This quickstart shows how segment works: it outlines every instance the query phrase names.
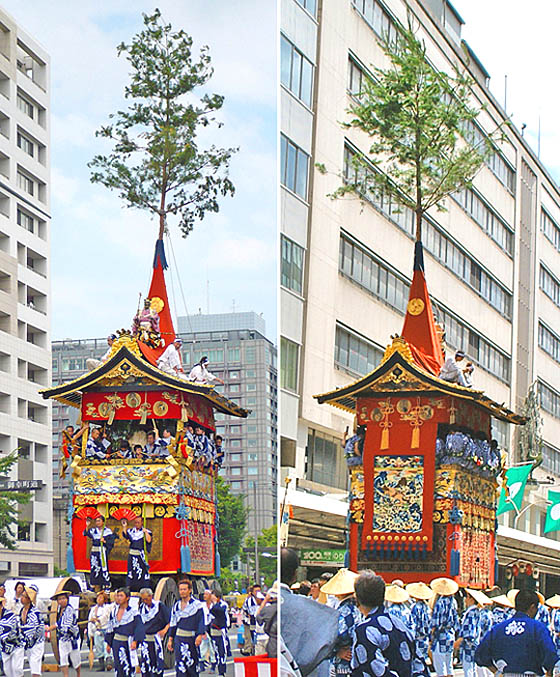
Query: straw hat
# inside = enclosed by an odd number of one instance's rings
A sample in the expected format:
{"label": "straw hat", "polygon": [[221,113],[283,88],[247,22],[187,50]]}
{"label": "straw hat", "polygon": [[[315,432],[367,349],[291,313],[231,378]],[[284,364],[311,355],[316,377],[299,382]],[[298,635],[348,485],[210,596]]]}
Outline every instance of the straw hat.
{"label": "straw hat", "polygon": [[62,590],[60,591],[55,593],[50,599],[54,601],[57,601],[59,596],[65,596],[69,597],[75,594],[74,592],[67,590]]}
{"label": "straw hat", "polygon": [[448,596],[453,595],[457,592],[459,587],[457,583],[453,580],[445,577],[441,577],[433,580],[430,584],[430,586],[435,593],[441,596]]}
{"label": "straw hat", "polygon": [[401,604],[409,600],[409,594],[406,590],[402,588],[397,585],[392,584],[385,587],[385,601],[395,604]]}
{"label": "straw hat", "polygon": [[299,590],[301,586],[301,583],[299,582],[293,583],[290,587],[291,590]]}
{"label": "straw hat", "polygon": [[429,600],[434,594],[432,589],[427,585],[423,582],[419,582],[407,584],[405,589],[409,593],[410,597],[421,600]]}
{"label": "straw hat", "polygon": [[554,608],[560,608],[560,595],[556,594],[555,595],[546,600],[546,603],[549,607]]}
{"label": "straw hat", "polygon": [[478,604],[482,606],[492,604],[492,601],[483,591],[479,590],[470,589],[466,588],[466,593],[470,595],[476,602]]}
{"label": "straw hat", "polygon": [[498,605],[509,608],[514,608],[514,605],[508,597],[504,594],[491,598],[491,602]]}
{"label": "straw hat", "polygon": [[28,596],[31,602],[31,604],[35,605],[38,590],[35,589],[35,587],[25,586],[25,592]]}
{"label": "straw hat", "polygon": [[346,568],[341,568],[331,579],[321,586],[321,593],[335,595],[354,594],[354,584],[359,575]]}
{"label": "straw hat", "polygon": [[[514,604],[515,603],[515,599],[519,591],[518,589],[513,589],[509,591],[508,590],[507,595],[508,599]],[[541,592],[535,591],[538,597],[539,601],[540,604],[544,604],[545,600],[544,595],[543,596]]]}

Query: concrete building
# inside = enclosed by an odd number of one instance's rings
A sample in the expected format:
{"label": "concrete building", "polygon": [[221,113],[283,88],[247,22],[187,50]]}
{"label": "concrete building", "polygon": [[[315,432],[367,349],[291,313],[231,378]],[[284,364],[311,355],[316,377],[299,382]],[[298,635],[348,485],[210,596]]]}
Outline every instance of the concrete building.
{"label": "concrete building", "polygon": [[[250,510],[248,533],[252,534],[276,522],[277,479],[277,380],[276,347],[265,337],[265,323],[261,316],[253,312],[187,316],[178,318],[177,331],[183,340],[182,354],[185,371],[189,370],[204,355],[208,355],[210,371],[224,380],[226,385],[218,387],[226,396],[252,411],[248,419],[231,419],[221,414],[216,414],[216,429],[223,436],[226,455],[222,473],[234,493],[244,493]],[[98,339],[54,341],[52,347],[53,383],[60,383],[72,380],[84,372],[86,359],[90,357],[100,358],[107,349],[106,338]],[[63,499],[68,497],[68,481],[58,479],[59,449],[63,427],[76,422],[77,410],[54,402],[52,411],[53,483],[55,496]],[[65,501],[61,500],[58,504],[62,525],[66,512]],[[61,567],[65,560],[65,546],[60,545]]]}
{"label": "concrete building", "polygon": [[16,551],[0,549],[0,575],[20,577],[53,574],[53,542],[51,460],[51,406],[42,400],[37,390],[50,384],[50,274],[49,261],[50,239],[50,59],[44,49],[18,26],[12,17],[0,10],[0,454],[5,455],[18,449],[18,461],[12,468],[10,479],[43,481],[42,489],[33,493],[31,501],[21,509]]}
{"label": "concrete building", "polygon": [[[368,155],[368,139],[361,131],[341,127],[354,97],[359,96],[364,75],[388,63],[379,39],[407,21],[407,3],[411,8],[420,38],[425,41],[430,61],[438,68],[449,72],[458,62],[472,75],[477,102],[488,106],[469,130],[475,139],[493,132],[506,115],[488,88],[489,75],[461,34],[462,19],[447,0],[281,0],[281,308],[280,343],[281,463],[284,474],[292,478],[289,499],[295,514],[290,526],[290,543],[301,548],[344,548],[347,476],[340,441],[353,419],[333,407],[318,405],[312,396],[345,384],[377,365],[392,334],[401,332],[412,272],[413,220],[409,210],[396,208],[383,197],[362,206],[357,199],[332,200],[329,196],[352,169],[350,161],[354,154]],[[461,347],[476,364],[475,385],[497,400],[519,411],[532,383],[537,382],[544,423],[544,461],[526,495],[528,508],[517,521],[511,512],[502,517],[499,532],[499,558],[502,565],[521,557],[538,565],[545,592],[560,590],[559,534],[542,534],[546,509],[546,483],[559,481],[560,453],[556,441],[560,434],[560,190],[515,126],[506,128],[503,142],[475,178],[473,190],[464,190],[446,200],[447,212],[431,212],[423,225],[427,282],[451,351]],[[496,423],[492,434],[509,453],[511,463],[519,460],[512,431]],[[326,165],[326,175],[315,168],[315,162]]]}

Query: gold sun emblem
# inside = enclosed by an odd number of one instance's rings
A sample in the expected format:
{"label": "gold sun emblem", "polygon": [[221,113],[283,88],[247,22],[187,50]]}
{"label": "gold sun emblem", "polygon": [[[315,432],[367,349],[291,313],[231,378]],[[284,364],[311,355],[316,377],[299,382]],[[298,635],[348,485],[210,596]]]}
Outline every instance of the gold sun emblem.
{"label": "gold sun emblem", "polygon": [[412,298],[409,302],[407,306],[407,310],[411,315],[416,316],[421,314],[424,310],[425,306],[424,301],[420,298]]}
{"label": "gold sun emblem", "polygon": [[151,299],[150,306],[150,308],[158,313],[160,313],[163,309],[165,305],[164,301],[159,297],[155,296]]}

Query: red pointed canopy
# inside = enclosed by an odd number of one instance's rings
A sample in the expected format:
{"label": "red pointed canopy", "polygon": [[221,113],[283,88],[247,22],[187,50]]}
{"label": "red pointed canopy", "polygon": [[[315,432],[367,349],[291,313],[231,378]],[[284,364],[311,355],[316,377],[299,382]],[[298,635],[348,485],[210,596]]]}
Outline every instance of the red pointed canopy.
{"label": "red pointed canopy", "polygon": [[424,275],[423,247],[421,242],[417,241],[415,245],[414,271],[403,329],[402,336],[409,344],[416,363],[425,370],[437,376],[444,361],[444,353],[437,332],[431,303]]}
{"label": "red pointed canopy", "polygon": [[159,299],[155,306],[159,313],[160,323],[160,330],[164,345],[160,348],[151,348],[142,343],[139,344],[144,355],[149,362],[155,365],[159,357],[168,345],[173,341],[176,336],[167,293],[164,272],[168,267],[165,255],[163,240],[159,239],[156,242],[153,266],[152,278],[149,290],[148,296],[154,304],[154,299]]}

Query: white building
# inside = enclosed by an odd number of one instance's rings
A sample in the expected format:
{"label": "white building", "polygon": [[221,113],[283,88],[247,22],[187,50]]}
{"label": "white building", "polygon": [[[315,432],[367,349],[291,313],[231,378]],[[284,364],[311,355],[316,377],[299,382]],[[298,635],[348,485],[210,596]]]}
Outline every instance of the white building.
{"label": "white building", "polygon": [[[288,499],[294,510],[290,542],[298,548],[344,548],[347,476],[340,441],[353,418],[332,407],[318,404],[313,397],[357,378],[377,365],[392,334],[401,332],[412,272],[413,222],[407,210],[394,211],[385,200],[363,206],[355,199],[332,200],[328,195],[338,187],[354,153],[368,154],[368,139],[361,131],[341,127],[365,74],[387,63],[379,38],[407,21],[406,6],[410,5],[430,59],[437,68],[450,72],[454,62],[462,63],[475,82],[475,98],[487,107],[471,130],[476,136],[491,133],[506,115],[488,88],[489,75],[461,36],[462,19],[446,0],[282,0],[281,29],[281,227],[282,233],[280,410],[281,464],[292,481]],[[544,462],[535,475],[536,480],[560,482],[560,389],[560,190],[516,128],[505,128],[505,139],[474,180],[474,188],[446,200],[447,213],[432,212],[424,229],[426,277],[450,350],[463,349],[476,364],[475,386],[519,412],[529,386],[537,380],[544,419]],[[520,557],[539,565],[541,587],[560,585],[560,578],[547,580],[544,575],[560,576],[558,533],[544,534],[546,484],[534,484],[527,493],[528,509],[515,524],[511,513],[504,516],[499,533],[499,559],[503,566]],[[508,428],[497,424],[492,433],[510,451],[510,462],[519,460]],[[314,163],[325,164],[328,174],[319,173]]]}
{"label": "white building", "polygon": [[34,492],[31,502],[22,508],[16,551],[0,549],[0,576],[27,576],[53,574],[51,440],[51,422],[50,405],[37,392],[51,383],[50,328],[50,282],[49,259],[50,237],[50,136],[49,97],[50,85],[49,56],[41,46],[21,29],[9,15],[0,10],[0,454],[5,455],[18,449],[18,462],[12,469],[11,479],[43,481],[43,488]]}

